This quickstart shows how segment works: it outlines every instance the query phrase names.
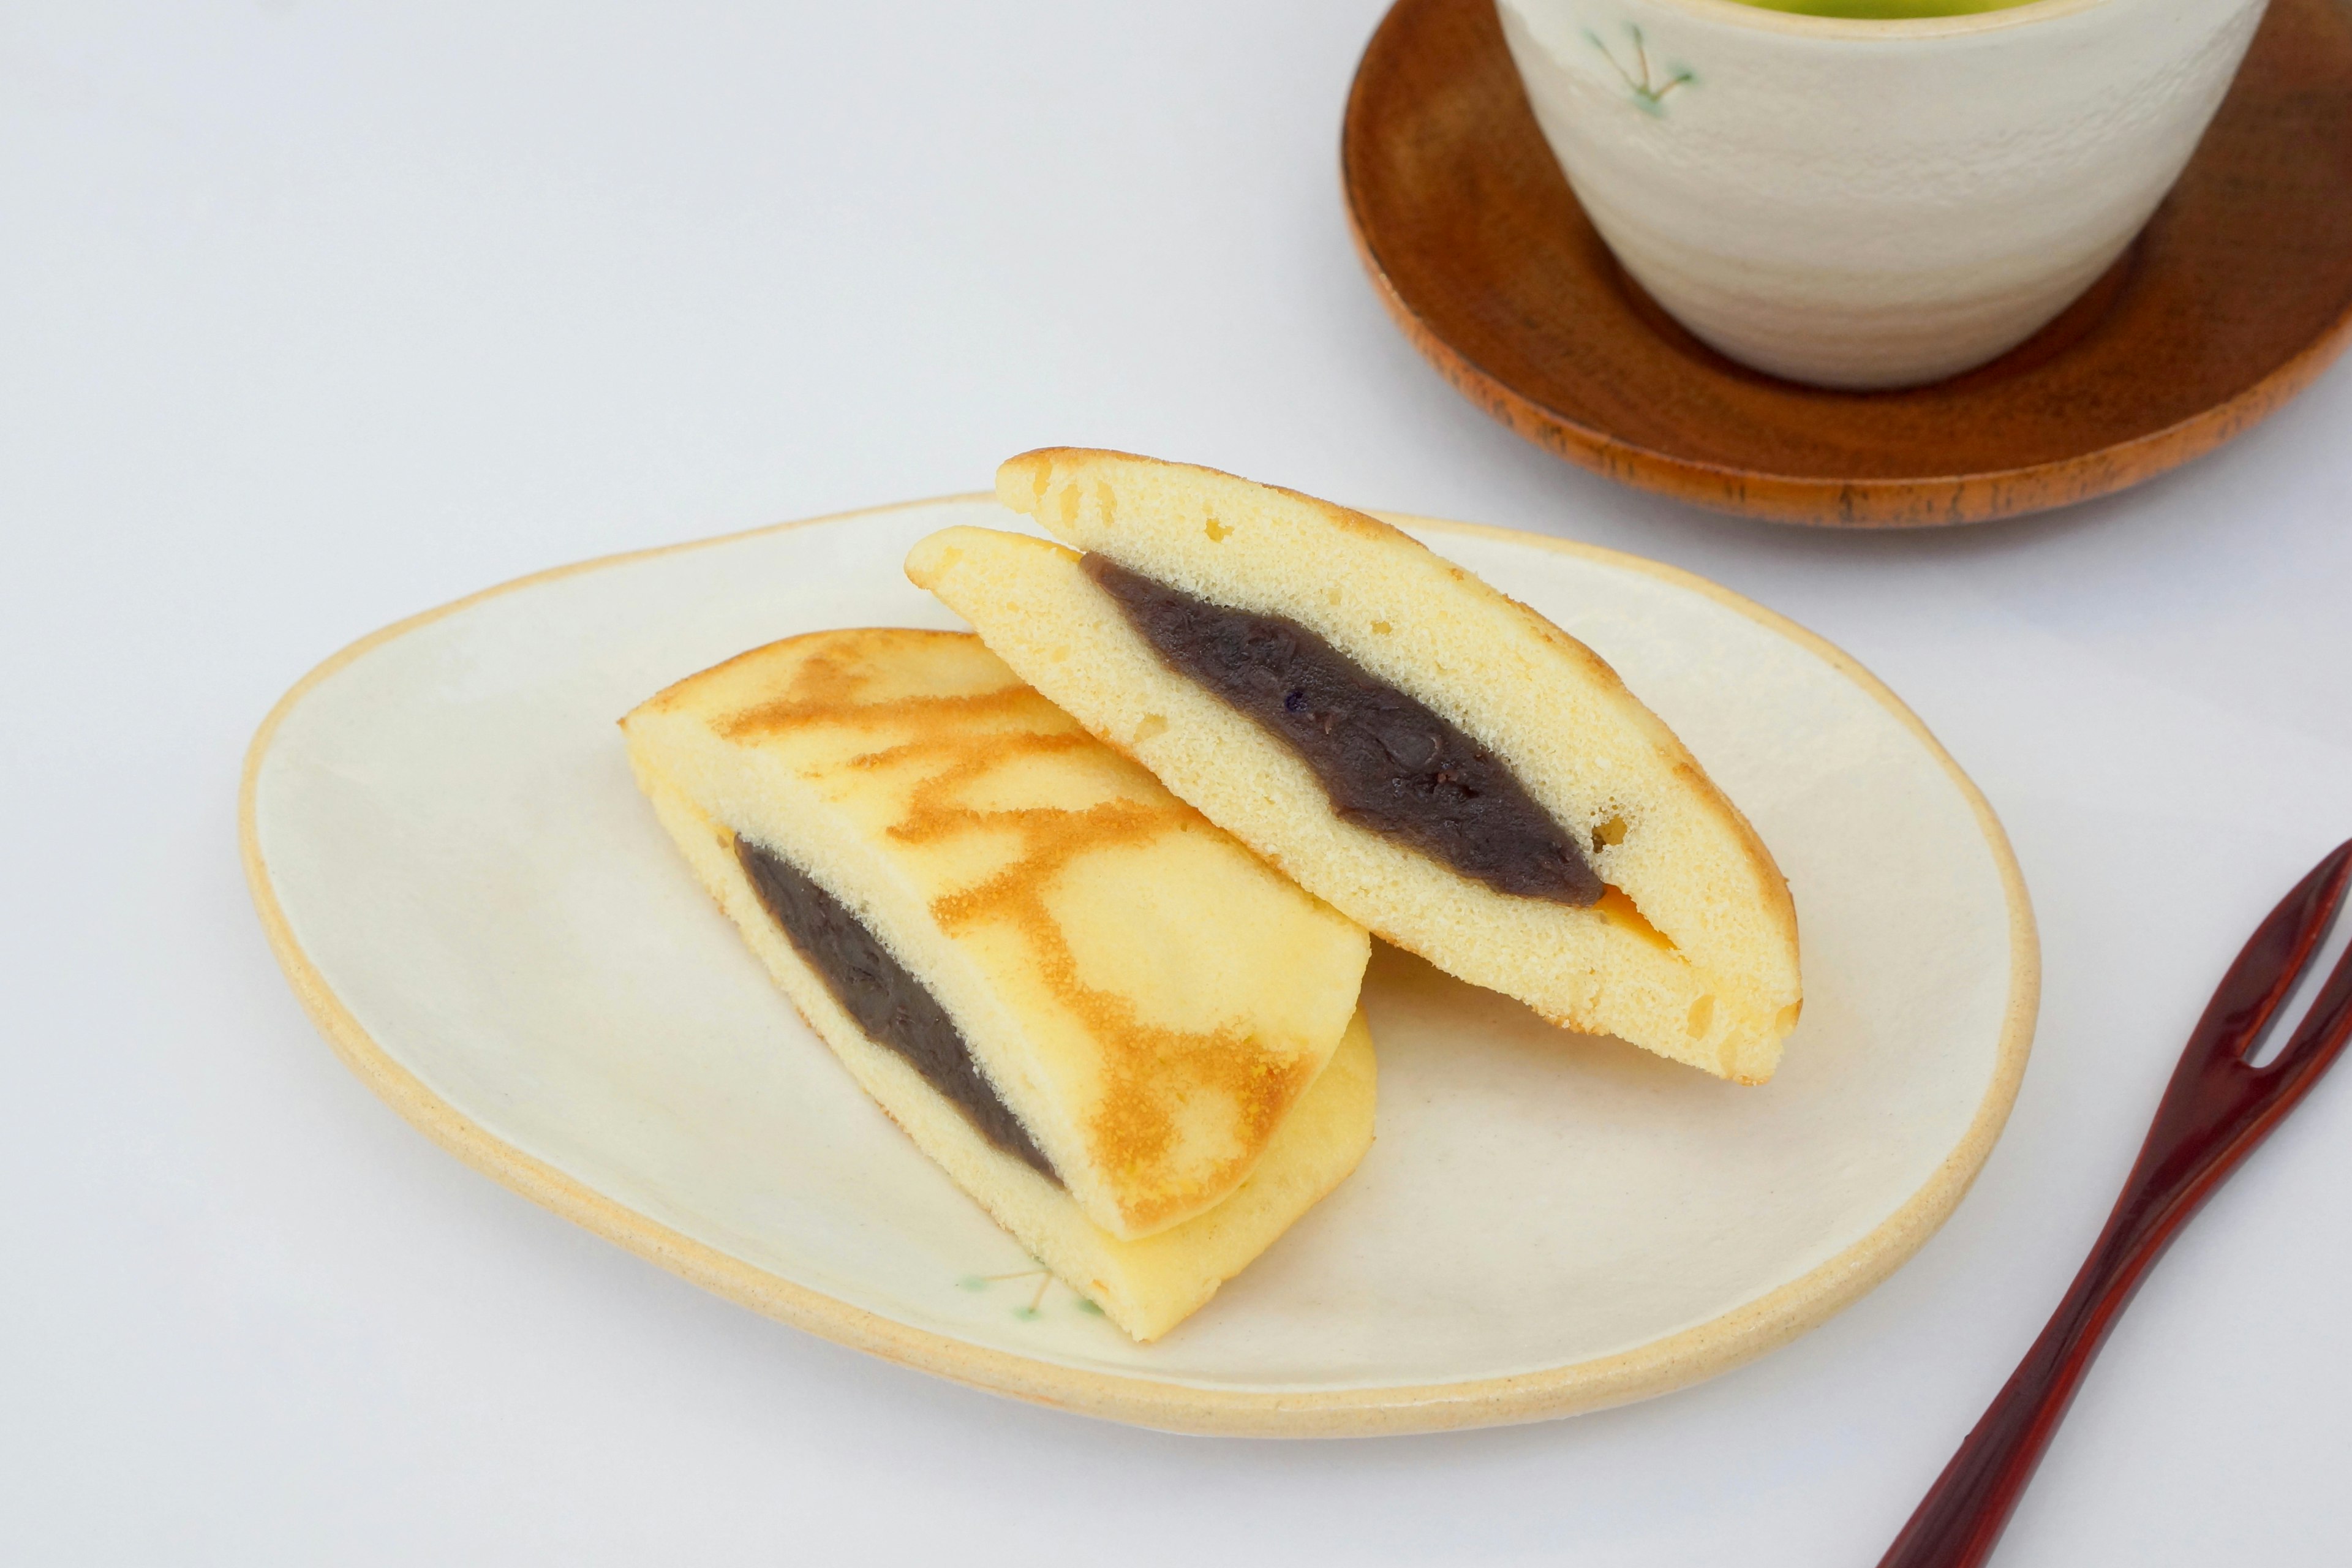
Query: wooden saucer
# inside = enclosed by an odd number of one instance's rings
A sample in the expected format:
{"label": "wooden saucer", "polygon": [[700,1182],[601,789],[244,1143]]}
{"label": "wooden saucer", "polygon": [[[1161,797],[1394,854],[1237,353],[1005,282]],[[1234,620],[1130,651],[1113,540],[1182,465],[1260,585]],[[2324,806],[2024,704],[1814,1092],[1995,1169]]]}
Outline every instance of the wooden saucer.
{"label": "wooden saucer", "polygon": [[2273,0],[2237,80],[2179,184],[2118,266],[2046,330],[1993,363],[1931,386],[1890,393],[1847,394],[1801,386],[1738,366],[1682,330],[1622,272],[1580,209],[1542,138],[1506,50],[1493,0],[1398,0],[1370,41],[1349,96],[1341,164],[1351,223],[1362,258],[1404,332],[1460,391],[1515,430],[1561,457],[1635,486],[1726,511],[1811,525],[1879,527],[1984,521],[2118,491],[2208,452],[2258,422],[2306,385],[2352,341],[2352,6],[2340,0]]}

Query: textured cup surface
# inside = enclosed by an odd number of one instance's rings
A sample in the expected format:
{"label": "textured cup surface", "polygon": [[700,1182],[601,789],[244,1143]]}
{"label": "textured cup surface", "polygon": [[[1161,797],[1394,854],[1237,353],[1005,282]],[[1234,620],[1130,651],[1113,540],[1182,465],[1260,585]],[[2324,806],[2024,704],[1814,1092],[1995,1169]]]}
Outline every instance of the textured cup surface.
{"label": "textured cup surface", "polygon": [[1846,21],[1790,15],[1721,0],[1496,0],[1506,38],[1542,131],[1595,226],[1633,277],[1693,332],[1734,359],[1790,379],[1839,387],[1886,387],[1937,380],[1998,356],[2050,321],[2116,259],[2180,173],[2234,75],[2266,0],[2053,0],[1989,14],[1917,21]]}

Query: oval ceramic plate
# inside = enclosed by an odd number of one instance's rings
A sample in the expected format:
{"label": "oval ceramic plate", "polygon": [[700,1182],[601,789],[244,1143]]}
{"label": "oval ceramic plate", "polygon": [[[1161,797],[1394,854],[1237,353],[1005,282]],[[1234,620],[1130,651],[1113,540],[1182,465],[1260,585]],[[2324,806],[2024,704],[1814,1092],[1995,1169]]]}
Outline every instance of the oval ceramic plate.
{"label": "oval ceramic plate", "polygon": [[1381,1064],[1377,1143],[1357,1173],[1197,1315],[1153,1346],[1137,1346],[1035,1266],[860,1095],[703,895],[634,787],[614,721],[659,687],[760,643],[823,626],[955,624],[898,569],[912,541],[950,522],[1019,526],[991,500],[954,499],[853,515],[556,570],[416,617],[353,645],[289,691],[253,742],[242,797],[243,851],[261,918],[298,993],[347,1063],[392,1105],[461,1158],[557,1212],[736,1301],[865,1351],[1003,1394],[1169,1429],[1283,1434],[1393,1432],[1539,1418],[1643,1397],[1705,1378],[1818,1324],[1904,1261],[1957,1204],[1999,1133],[2024,1065],[2037,994],[2037,947],[2023,889],[1997,821],[1959,769],[1879,683],[1818,638],[1703,580],[1633,558],[1518,534],[1401,518],[1433,548],[1524,599],[1608,657],[1750,816],[1792,883],[1802,931],[1808,1007],[1776,1079],[1734,1087],[1612,1040],[1569,1035],[1397,952],[1377,951],[1365,994]]}

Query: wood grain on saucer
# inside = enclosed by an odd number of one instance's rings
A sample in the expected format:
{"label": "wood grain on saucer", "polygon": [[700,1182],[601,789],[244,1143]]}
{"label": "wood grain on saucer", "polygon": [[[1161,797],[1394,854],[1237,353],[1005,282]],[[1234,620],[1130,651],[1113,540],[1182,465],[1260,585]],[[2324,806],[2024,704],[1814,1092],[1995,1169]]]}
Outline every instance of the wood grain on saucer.
{"label": "wood grain on saucer", "polygon": [[1471,401],[1554,454],[1634,486],[1726,511],[1811,525],[1883,527],[1986,521],[2121,490],[2211,450],[2269,415],[2311,382],[2352,340],[2352,6],[2342,0],[2273,0],[2236,82],[2181,181],[2119,264],[2050,326],[2000,361],[1919,389],[1857,395],[1801,386],[1738,366],[1682,330],[1622,272],[1579,206],[1538,128],[1508,57],[1491,0],[1399,0],[1369,45],[1349,96],[1342,140],[1342,176],[1358,247],[1391,312],[1414,344]]}

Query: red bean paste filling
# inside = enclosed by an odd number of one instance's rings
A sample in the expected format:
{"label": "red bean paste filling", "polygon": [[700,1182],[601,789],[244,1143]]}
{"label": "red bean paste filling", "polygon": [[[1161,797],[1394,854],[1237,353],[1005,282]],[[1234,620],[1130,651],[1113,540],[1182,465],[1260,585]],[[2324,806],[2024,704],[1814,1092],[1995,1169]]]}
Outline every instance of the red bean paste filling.
{"label": "red bean paste filling", "polygon": [[926,987],[899,963],[852,912],[802,871],[763,847],[738,836],[736,856],[766,909],[836,1000],[869,1037],[908,1060],[933,1089],[953,1103],[988,1142],[1060,1184],[1051,1163],[975,1064],[962,1034]]}
{"label": "red bean paste filling", "polygon": [[1538,804],[1505,764],[1462,730],[1412,698],[1376,679],[1311,630],[1286,618],[1215,605],[1136,573],[1096,553],[1087,553],[1080,568],[1116,602],[1131,626],[1170,668],[1210,691],[1293,750],[1313,772],[1339,817],[1420,852],[1497,891],[1581,908],[1597,902],[1605,888],[1571,834]]}

